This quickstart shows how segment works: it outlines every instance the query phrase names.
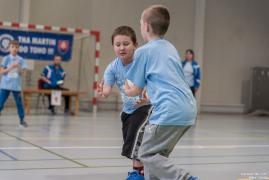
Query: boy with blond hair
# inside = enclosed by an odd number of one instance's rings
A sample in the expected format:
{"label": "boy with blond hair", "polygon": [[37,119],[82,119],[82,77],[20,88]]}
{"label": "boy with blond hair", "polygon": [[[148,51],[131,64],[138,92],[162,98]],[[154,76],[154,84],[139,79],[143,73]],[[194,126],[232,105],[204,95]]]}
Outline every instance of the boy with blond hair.
{"label": "boy with blond hair", "polygon": [[149,99],[153,106],[152,114],[149,118],[149,123],[145,128],[143,140],[139,152],[139,158],[144,164],[145,180],[198,180],[198,178],[192,176],[184,170],[179,168],[168,159],[170,154],[177,143],[184,134],[195,122],[197,112],[196,101],[184,77],[179,56],[175,47],[168,41],[163,38],[168,29],[170,22],[170,16],[167,8],[161,5],[153,5],[143,11],[140,22],[141,26],[141,33],[144,39],[147,43],[143,46],[137,49],[134,55],[134,61],[130,69],[127,74],[127,79],[132,82],[135,86],[130,86],[125,82],[125,91],[127,95],[134,96],[140,93],[146,86]]}

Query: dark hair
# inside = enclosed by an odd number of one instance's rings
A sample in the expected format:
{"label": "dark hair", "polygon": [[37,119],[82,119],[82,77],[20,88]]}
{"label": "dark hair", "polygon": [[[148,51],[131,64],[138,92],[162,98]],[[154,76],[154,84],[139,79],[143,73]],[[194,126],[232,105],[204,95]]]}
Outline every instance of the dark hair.
{"label": "dark hair", "polygon": [[154,5],[144,10],[144,11],[142,15],[143,21],[151,25],[152,29],[154,34],[161,36],[165,35],[166,31],[167,32],[170,22],[170,17],[169,13],[168,8],[162,5]]}
{"label": "dark hair", "polygon": [[54,60],[56,57],[60,57],[62,60],[62,56],[58,53],[54,54]]}
{"label": "dark hair", "polygon": [[137,44],[137,40],[135,32],[131,27],[127,26],[120,26],[116,28],[113,33],[111,37],[112,46],[114,44],[114,40],[115,36],[120,35],[124,35],[130,37],[133,43],[133,44]]}
{"label": "dark hair", "polygon": [[188,49],[187,48],[186,53],[188,53],[192,54],[193,58],[192,56],[192,60],[196,59],[195,58],[195,54],[193,50],[192,49]]}
{"label": "dark hair", "polygon": [[9,46],[12,45],[17,46],[18,48],[19,44],[17,40],[12,40],[9,42]]}

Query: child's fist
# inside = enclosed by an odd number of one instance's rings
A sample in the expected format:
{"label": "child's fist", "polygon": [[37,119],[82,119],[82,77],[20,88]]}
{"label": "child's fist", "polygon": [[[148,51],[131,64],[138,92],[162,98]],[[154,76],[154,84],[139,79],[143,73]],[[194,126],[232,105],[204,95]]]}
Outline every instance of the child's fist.
{"label": "child's fist", "polygon": [[103,96],[103,89],[104,83],[104,79],[102,79],[98,85],[97,87],[97,91],[100,96]]}
{"label": "child's fist", "polygon": [[20,62],[16,61],[12,63],[11,66],[13,68],[19,67],[19,63]]}

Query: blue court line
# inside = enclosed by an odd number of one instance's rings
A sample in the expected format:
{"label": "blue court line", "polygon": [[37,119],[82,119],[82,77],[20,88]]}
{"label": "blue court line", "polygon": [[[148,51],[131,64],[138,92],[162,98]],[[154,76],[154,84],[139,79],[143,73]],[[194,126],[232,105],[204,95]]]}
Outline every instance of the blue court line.
{"label": "blue court line", "polygon": [[4,154],[6,156],[15,161],[19,160],[18,159],[11,155],[0,149],[0,153]]}

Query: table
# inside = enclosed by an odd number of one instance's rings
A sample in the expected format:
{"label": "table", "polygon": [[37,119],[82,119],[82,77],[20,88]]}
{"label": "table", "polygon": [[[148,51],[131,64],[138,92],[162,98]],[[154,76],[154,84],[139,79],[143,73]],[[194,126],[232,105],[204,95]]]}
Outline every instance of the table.
{"label": "table", "polygon": [[[25,107],[26,115],[29,115],[30,113],[30,105],[31,100],[30,97],[34,94],[38,94],[51,95],[52,91],[56,91],[55,90],[45,89],[24,89],[23,92],[24,105]],[[62,94],[62,96],[70,96],[70,108],[72,108],[72,97],[76,98],[75,99],[75,108],[74,115],[78,115],[79,113],[79,96],[87,95],[86,94],[86,92],[71,91],[67,90],[61,90]]]}

